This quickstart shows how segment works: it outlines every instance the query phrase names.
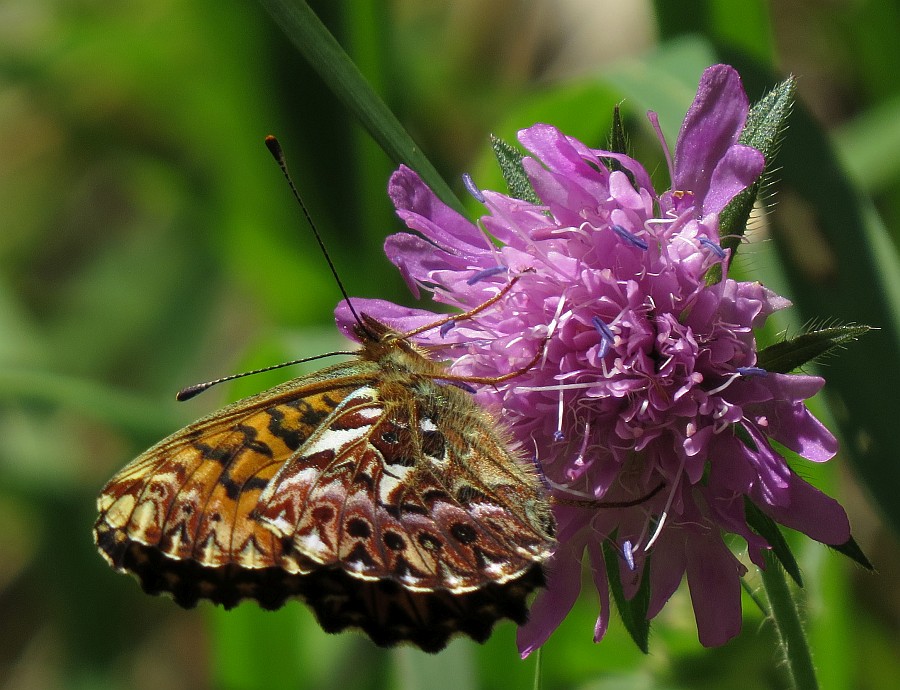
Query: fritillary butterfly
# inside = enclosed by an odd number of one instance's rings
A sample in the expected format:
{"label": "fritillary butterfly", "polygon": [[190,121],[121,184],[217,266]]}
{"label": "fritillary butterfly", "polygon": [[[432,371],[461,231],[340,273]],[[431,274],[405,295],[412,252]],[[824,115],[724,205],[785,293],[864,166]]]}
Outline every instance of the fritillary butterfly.
{"label": "fritillary butterfly", "polygon": [[359,627],[379,646],[409,642],[429,652],[439,651],[456,632],[483,642],[501,618],[525,622],[527,596],[543,583],[542,564],[555,548],[553,516],[540,482],[529,462],[518,456],[496,421],[466,391],[447,383],[448,371],[404,335],[364,315],[355,330],[361,345],[355,359],[291,381],[231,405],[184,428],[146,451],[112,478],[100,494],[94,534],[99,551],[115,570],[134,574],[149,594],[168,593],[181,606],[191,607],[204,598],[230,609],[243,599],[252,599],[265,609],[277,609],[291,596],[305,600],[328,633]]}

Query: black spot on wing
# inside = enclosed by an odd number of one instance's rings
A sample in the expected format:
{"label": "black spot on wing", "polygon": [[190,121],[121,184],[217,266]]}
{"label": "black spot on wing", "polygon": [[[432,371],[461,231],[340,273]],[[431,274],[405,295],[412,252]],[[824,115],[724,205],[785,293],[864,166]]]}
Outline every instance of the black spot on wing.
{"label": "black spot on wing", "polygon": [[437,430],[422,431],[422,451],[424,455],[440,460],[444,459],[446,452],[446,442],[443,434]]}
{"label": "black spot on wing", "polygon": [[[298,428],[285,425],[285,413],[277,407],[273,407],[266,411],[269,417],[268,431],[275,437],[280,439],[291,451],[296,451],[306,439],[308,435],[303,427]],[[297,404],[301,403],[308,404],[301,400]],[[292,404],[290,406],[296,406]]]}
{"label": "black spot on wing", "polygon": [[238,500],[240,493],[255,490],[263,490],[268,484],[268,480],[255,476],[248,479],[242,483],[235,481],[226,471],[218,481],[224,487],[227,497],[231,500]]}
{"label": "black spot on wing", "polygon": [[243,425],[238,425],[234,428],[245,437],[241,443],[242,447],[269,458],[273,457],[273,452],[271,447],[257,439],[258,433],[257,429],[251,426]]}

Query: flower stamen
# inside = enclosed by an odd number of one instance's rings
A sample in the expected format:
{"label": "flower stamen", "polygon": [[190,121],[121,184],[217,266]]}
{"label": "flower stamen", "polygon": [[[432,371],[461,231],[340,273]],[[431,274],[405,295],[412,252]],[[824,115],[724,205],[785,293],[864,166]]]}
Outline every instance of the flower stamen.
{"label": "flower stamen", "polygon": [[485,198],[480,189],[475,184],[470,174],[466,172],[462,174],[462,180],[465,188],[471,196],[481,203],[485,203]]}
{"label": "flower stamen", "polygon": [[599,355],[602,359],[608,353],[610,346],[614,344],[615,338],[613,333],[607,324],[598,316],[594,315],[591,320],[595,328],[598,332],[601,338]]}
{"label": "flower stamen", "polygon": [[643,550],[647,552],[659,537],[666,522],[683,472],[686,458],[682,457],[678,470],[672,482],[672,489],[668,497],[665,505],[655,529],[651,537],[648,541]]}
{"label": "flower stamen", "polygon": [[630,244],[644,251],[648,249],[648,243],[639,237],[629,231],[621,225],[615,224],[610,227],[616,234]]}
{"label": "flower stamen", "polygon": [[440,327],[439,332],[441,338],[444,338],[450,330],[456,326],[456,320],[450,320],[445,323]]}
{"label": "flower stamen", "polygon": [[472,275],[466,280],[466,284],[470,286],[486,278],[494,276],[509,270],[506,266],[499,265],[494,267],[481,270]]}
{"label": "flower stamen", "polygon": [[625,540],[622,544],[620,552],[628,567],[629,571],[634,572],[635,570],[635,564],[632,544],[630,540]]}
{"label": "flower stamen", "polygon": [[714,253],[720,260],[724,260],[727,255],[724,249],[720,245],[705,237],[700,237],[698,241],[704,247],[705,247]]}

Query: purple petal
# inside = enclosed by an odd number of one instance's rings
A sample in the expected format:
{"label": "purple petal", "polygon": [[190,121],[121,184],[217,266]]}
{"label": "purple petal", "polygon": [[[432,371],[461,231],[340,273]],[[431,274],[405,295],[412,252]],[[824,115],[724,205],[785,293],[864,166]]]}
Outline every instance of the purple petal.
{"label": "purple petal", "polygon": [[768,435],[773,439],[807,459],[814,462],[824,462],[835,456],[839,449],[839,444],[833,434],[800,403],[790,405],[776,402],[774,414],[769,419]]}
{"label": "purple petal", "polygon": [[639,163],[632,158],[624,154],[612,152],[600,149],[597,149],[592,152],[597,156],[603,158],[609,158],[616,161],[632,175],[634,179],[638,189],[644,189],[653,192],[653,187],[651,179],[645,168]]}
{"label": "purple petal", "polygon": [[664,530],[662,534],[654,546],[650,554],[652,561],[650,569],[651,587],[651,596],[647,616],[651,619],[657,615],[678,587],[681,581],[686,568],[686,559],[684,538],[681,530],[673,529]]}
{"label": "purple petal", "polygon": [[[401,306],[384,300],[376,299],[352,298],[352,302],[357,313],[364,313],[399,332],[404,333],[438,321],[442,316],[428,311]],[[346,302],[342,300],[336,307],[334,313],[338,329],[347,337],[356,340],[353,330],[356,322]]]}
{"label": "purple petal", "polygon": [[687,539],[687,577],[701,644],[706,647],[719,646],[736,636],[741,630],[741,592],[740,579],[747,570],[734,556],[717,535],[709,537],[694,535]]}
{"label": "purple petal", "polygon": [[713,173],[710,183],[709,191],[703,200],[702,209],[702,216],[719,213],[734,197],[755,182],[765,167],[765,158],[759,151],[751,147],[736,145],[729,148],[726,154],[716,167]]}
{"label": "purple petal", "polygon": [[581,562],[585,544],[583,539],[573,539],[560,546],[547,563],[547,589],[539,594],[531,608],[528,622],[519,628],[517,634],[517,645],[523,659],[544,644],[575,604],[581,587]]}
{"label": "purple petal", "polygon": [[593,151],[577,140],[565,135],[554,126],[543,124],[537,124],[518,132],[518,140],[551,171],[565,175],[569,180],[585,189],[589,189],[606,179],[605,169],[590,165],[585,161],[596,161],[596,156]]}
{"label": "purple petal", "polygon": [[588,550],[591,566],[593,580],[600,599],[600,610],[595,625],[593,641],[598,642],[604,637],[608,627],[610,615],[610,592],[602,548],[595,542],[591,542],[588,546]]}
{"label": "purple petal", "polygon": [[[417,281],[436,284],[435,274],[441,271],[456,271],[471,270],[475,262],[471,257],[462,257],[447,252],[421,237],[407,233],[397,233],[385,239],[384,250],[389,260],[397,266],[414,296],[419,298],[419,286]],[[485,259],[489,261],[492,257],[486,253]]]}
{"label": "purple petal", "polygon": [[676,146],[674,189],[693,192],[698,206],[702,207],[710,188],[712,175],[717,165],[726,155],[729,148],[736,143],[744,125],[749,108],[749,104],[738,74],[732,67],[725,65],[716,65],[704,70],[695,98],[683,122]]}
{"label": "purple petal", "polygon": [[851,533],[848,519],[845,511],[835,500],[821,492],[805,481],[792,474],[789,479],[787,504],[781,505],[771,505],[759,499],[759,495],[754,492],[753,501],[767,514],[778,522],[788,527],[804,533],[811,538],[828,545],[841,545],[849,540]]}
{"label": "purple petal", "polygon": [[485,250],[488,245],[485,237],[474,224],[441,201],[413,170],[402,165],[391,177],[388,188],[389,195],[397,210],[398,216],[402,218],[410,228],[417,231],[446,250],[453,252],[463,243],[473,249]]}

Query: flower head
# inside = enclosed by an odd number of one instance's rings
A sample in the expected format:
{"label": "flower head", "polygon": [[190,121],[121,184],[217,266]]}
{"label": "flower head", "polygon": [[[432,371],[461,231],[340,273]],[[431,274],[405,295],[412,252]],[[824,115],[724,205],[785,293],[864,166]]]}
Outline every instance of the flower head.
{"label": "flower head", "polygon": [[[415,294],[428,289],[436,300],[464,310],[480,305],[518,277],[504,298],[473,318],[416,337],[448,354],[454,375],[491,378],[526,368],[521,374],[477,391],[478,400],[500,411],[519,443],[533,453],[554,498],[560,544],[548,567],[548,590],[540,595],[518,640],[524,654],[540,646],[571,608],[580,588],[582,558],[587,550],[602,605],[593,636],[599,641],[608,626],[609,596],[603,543],[616,543],[620,576],[626,597],[634,596],[649,565],[650,617],[656,616],[686,574],[702,644],[722,644],[740,630],[740,577],[746,570],[722,539],[732,533],[746,540],[750,558],[759,566],[768,543],[747,525],[745,502],[750,501],[771,518],[827,544],[842,544],[850,537],[846,515],[838,504],[795,475],[777,449],[783,446],[814,462],[825,461],[836,453],[836,440],[809,412],[803,403],[824,385],[819,377],[766,372],[758,367],[754,330],[788,302],[760,284],[724,279],[708,285],[707,271],[719,264],[727,277],[728,252],[720,247],[718,217],[729,201],[759,178],[765,162],[761,153],[738,142],[749,108],[737,72],[722,65],[707,69],[682,126],[671,168],[672,189],[657,194],[644,167],[626,155],[589,147],[548,125],[538,124],[519,132],[519,141],[531,154],[522,163],[540,203],[531,203],[488,190],[477,192],[488,212],[476,226],[440,202],[414,172],[402,166],[392,177],[388,191],[409,231],[388,237],[384,248]],[[356,307],[403,331],[435,321],[435,314],[376,300],[359,300]],[[339,324],[348,329],[350,312],[342,305],[337,311]]]}

